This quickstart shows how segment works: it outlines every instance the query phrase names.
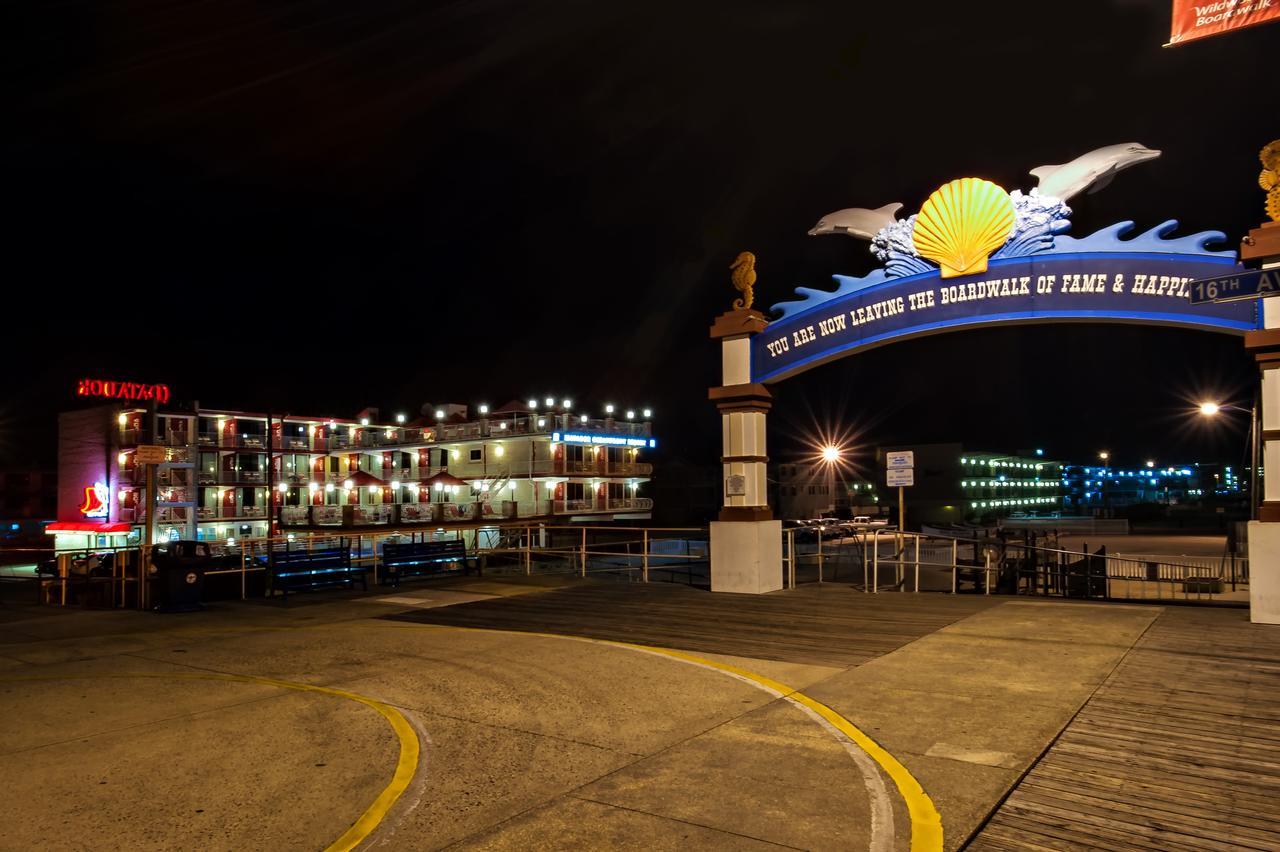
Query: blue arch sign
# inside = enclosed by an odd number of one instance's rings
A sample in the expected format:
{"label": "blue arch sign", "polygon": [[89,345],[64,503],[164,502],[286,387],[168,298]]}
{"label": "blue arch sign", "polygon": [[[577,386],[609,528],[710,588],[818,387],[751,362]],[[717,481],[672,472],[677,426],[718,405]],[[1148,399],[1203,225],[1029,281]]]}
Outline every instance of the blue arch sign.
{"label": "blue arch sign", "polygon": [[1189,299],[1191,281],[1227,275],[1238,269],[1234,252],[1206,251],[1205,245],[1225,238],[1220,231],[1170,239],[1165,236],[1177,226],[1172,220],[1130,240],[1120,238],[1134,227],[1127,221],[1078,240],[1057,232],[1042,241],[1035,253],[991,258],[983,272],[945,279],[938,268],[924,269],[893,269],[893,262],[863,278],[835,276],[837,287],[833,293],[799,288],[801,300],[773,306],[782,315],[752,338],[752,378],[754,382],[774,383],[816,366],[876,346],[933,333],[1001,324],[1068,321],[1154,324],[1239,334],[1261,327],[1256,301],[1193,305]]}

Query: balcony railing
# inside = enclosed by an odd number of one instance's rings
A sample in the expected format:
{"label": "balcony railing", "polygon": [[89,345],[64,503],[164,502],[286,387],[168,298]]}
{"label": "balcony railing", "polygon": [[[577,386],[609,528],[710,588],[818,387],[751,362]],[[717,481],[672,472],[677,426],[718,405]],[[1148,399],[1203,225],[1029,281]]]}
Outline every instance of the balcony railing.
{"label": "balcony railing", "polygon": [[653,467],[652,463],[642,462],[634,463],[628,462],[608,462],[605,473],[619,475],[652,475]]}
{"label": "balcony railing", "polygon": [[[415,502],[396,504],[321,505],[276,507],[270,510],[264,506],[205,506],[194,509],[195,520],[202,522],[230,522],[264,519],[276,513],[283,527],[323,526],[328,527],[359,527],[371,525],[473,523],[531,518],[570,513],[605,513],[625,510],[642,511],[653,508],[649,498],[602,499],[518,501],[509,500],[444,502]],[[176,514],[165,507],[157,513],[161,523],[184,523],[183,509],[175,509]],[[144,521],[145,511],[121,508],[120,519]]]}
{"label": "balcony railing", "polygon": [[226,507],[222,506],[212,507],[205,506],[197,508],[197,520],[203,521],[210,520],[224,520],[261,519],[267,517],[267,510],[265,506],[248,506]]}
{"label": "balcony railing", "polygon": [[190,433],[185,431],[167,430],[162,430],[158,437],[148,429],[123,429],[121,432],[120,441],[122,445],[152,444],[173,447],[184,447],[191,444]]}
{"label": "balcony railing", "polygon": [[650,498],[616,498],[605,500],[578,499],[574,500],[558,500],[553,502],[553,510],[556,514],[593,512],[600,513],[624,510],[637,511],[652,510],[653,502]]}
{"label": "balcony railing", "polygon": [[653,501],[649,498],[627,498],[623,499],[608,499],[606,509],[610,511],[625,509],[628,510],[651,510],[653,506]]}
{"label": "balcony railing", "polygon": [[553,504],[553,511],[557,513],[590,511],[595,511],[594,501],[587,499],[577,499],[575,500],[556,500]]}

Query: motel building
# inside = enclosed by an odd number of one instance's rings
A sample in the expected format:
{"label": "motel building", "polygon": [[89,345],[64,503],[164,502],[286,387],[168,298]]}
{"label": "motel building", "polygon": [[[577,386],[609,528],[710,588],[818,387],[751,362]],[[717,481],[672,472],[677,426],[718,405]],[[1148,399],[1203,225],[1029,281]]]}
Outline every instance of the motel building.
{"label": "motel building", "polygon": [[146,466],[135,462],[139,445],[162,445],[165,462],[156,465],[155,537],[225,542],[274,534],[385,527],[484,525],[532,518],[555,524],[650,519],[653,501],[643,494],[653,469],[645,455],[654,447],[649,410],[607,411],[602,419],[575,412],[570,400],[512,403],[492,411],[483,404],[473,416],[463,404],[423,408],[429,415],[410,422],[401,414],[386,422],[370,409],[354,419],[284,416],[229,410],[156,410],[123,402],[63,413],[59,425],[58,521],[47,528],[59,550],[138,543],[147,517]]}

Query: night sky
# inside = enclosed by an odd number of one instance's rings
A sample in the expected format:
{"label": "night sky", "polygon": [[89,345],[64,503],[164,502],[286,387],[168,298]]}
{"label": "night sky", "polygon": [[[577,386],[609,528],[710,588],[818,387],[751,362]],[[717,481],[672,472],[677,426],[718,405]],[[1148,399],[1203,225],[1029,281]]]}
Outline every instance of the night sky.
{"label": "night sky", "polygon": [[[1100,145],[1136,141],[1166,153],[1122,174],[1104,192],[1072,199],[1076,237],[1127,218],[1143,230],[1174,217],[1189,231],[1224,230],[1229,248],[1264,219],[1257,149],[1280,134],[1275,68],[1280,24],[1168,49],[1168,1],[1026,3],[690,2],[486,2],[72,0],[6,7],[6,121],[4,394],[0,439],[5,464],[51,459],[56,411],[72,406],[79,376],[169,383],[177,397],[223,407],[348,417],[364,405],[415,412],[423,402],[485,403],[566,394],[599,414],[605,401],[653,408],[666,456],[714,462],[720,425],[705,389],[718,381],[718,356],[706,328],[734,297],[727,266],[743,248],[758,254],[757,304],[785,302],[795,286],[828,287],[831,273],[863,274],[874,265],[864,241],[805,235],[818,217],[836,208],[903,202],[910,213],[942,182],[972,174],[1027,191],[1032,167],[1066,161]],[[1199,395],[1248,405],[1254,370],[1237,337],[1130,326],[1066,325],[955,333],[892,346],[817,369],[779,386],[773,451],[785,457],[818,429],[854,434],[859,445],[953,440],[993,451],[1041,446],[1057,457],[1111,450],[1117,460],[1239,458],[1245,428],[1209,430],[1183,413]]]}

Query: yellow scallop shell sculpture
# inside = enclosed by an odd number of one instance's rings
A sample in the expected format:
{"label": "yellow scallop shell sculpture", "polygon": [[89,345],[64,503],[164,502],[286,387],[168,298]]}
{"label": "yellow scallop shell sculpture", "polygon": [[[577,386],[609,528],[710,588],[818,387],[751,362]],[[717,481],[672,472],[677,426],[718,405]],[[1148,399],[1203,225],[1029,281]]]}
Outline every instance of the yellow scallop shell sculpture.
{"label": "yellow scallop shell sculpture", "polygon": [[940,264],[942,278],[950,278],[987,271],[989,255],[1007,241],[1015,222],[1014,205],[1008,193],[994,182],[976,178],[964,178],[951,181],[933,192],[922,206],[914,225],[913,244],[919,254]]}

